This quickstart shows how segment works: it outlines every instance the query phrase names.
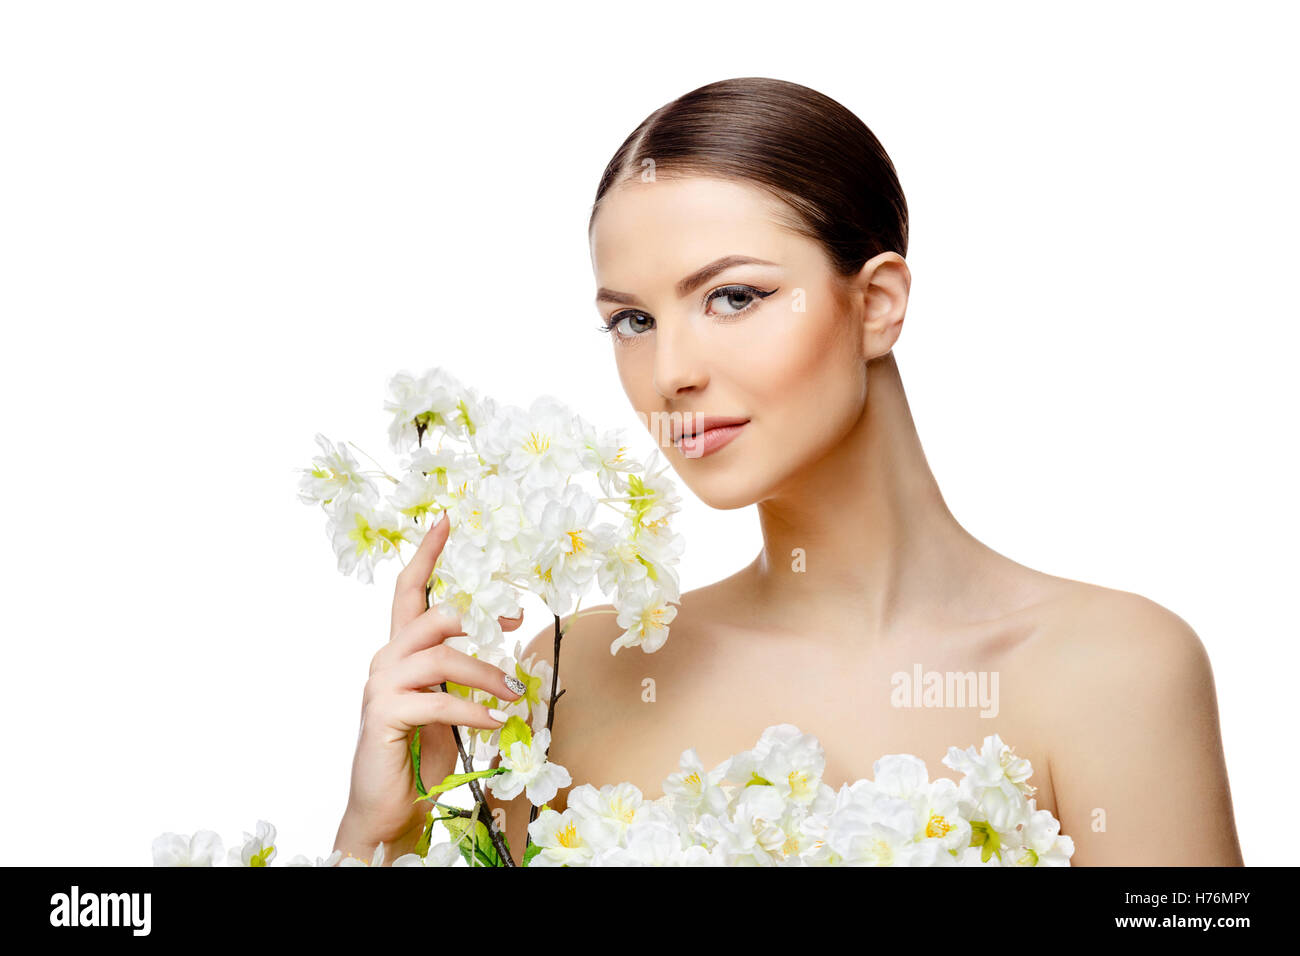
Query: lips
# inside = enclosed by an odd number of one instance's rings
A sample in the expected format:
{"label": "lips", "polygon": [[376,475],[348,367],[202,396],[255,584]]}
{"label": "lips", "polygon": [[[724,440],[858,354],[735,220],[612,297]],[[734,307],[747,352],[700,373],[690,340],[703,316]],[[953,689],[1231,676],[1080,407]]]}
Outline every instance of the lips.
{"label": "lips", "polygon": [[698,436],[711,429],[747,423],[749,419],[741,417],[696,414],[686,413],[684,422],[680,424],[674,421],[672,439],[674,444],[679,444],[684,437],[693,437]]}

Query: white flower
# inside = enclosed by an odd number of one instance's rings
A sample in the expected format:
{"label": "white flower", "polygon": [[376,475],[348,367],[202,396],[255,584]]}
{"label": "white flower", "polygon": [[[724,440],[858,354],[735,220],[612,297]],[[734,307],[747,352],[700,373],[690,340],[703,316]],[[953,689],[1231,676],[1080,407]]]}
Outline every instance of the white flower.
{"label": "white flower", "polygon": [[630,589],[649,578],[650,566],[642,558],[638,542],[630,536],[630,526],[625,525],[610,541],[597,568],[597,579],[600,589],[606,593]]}
{"label": "white flower", "polygon": [[676,495],[674,482],[665,476],[670,466],[665,463],[661,465],[662,457],[657,449],[652,449],[645,459],[640,473],[630,474],[627,480],[627,503],[630,509],[630,516],[636,535],[645,530],[666,529],[670,515],[680,510],[680,498]]}
{"label": "white flower", "polygon": [[701,813],[716,814],[723,813],[729,799],[720,785],[727,771],[727,763],[720,764],[711,771],[706,771],[695,749],[691,748],[683,752],[679,760],[679,772],[671,774],[665,779],[663,786],[664,794],[672,798],[674,812],[690,816]]}
{"label": "white flower", "polygon": [[[1019,845],[1019,832],[1029,821],[1032,808],[1027,798],[1037,789],[1026,782],[1033,771],[1029,761],[1015,757],[1014,752],[995,734],[986,737],[979,752],[972,747],[964,751],[952,746],[942,763],[964,774],[958,785],[958,791],[968,819],[976,826],[972,839],[984,839],[999,856],[1003,846],[1014,847]],[[996,832],[986,834],[978,826],[982,822]]]}
{"label": "white flower", "polygon": [[813,735],[801,733],[793,724],[780,724],[765,730],[754,749],[738,755],[730,762],[726,778],[743,786],[753,782],[760,782],[773,786],[782,797],[804,805],[810,804],[818,795],[825,766],[824,753],[818,740]]}
{"label": "white flower", "polygon": [[511,406],[498,410],[480,431],[475,444],[476,449],[485,462],[497,466],[500,474],[516,479],[524,490],[542,487],[560,487],[581,468],[580,449],[583,443],[572,426],[576,416],[563,404],[547,395],[535,400],[527,411]]}
{"label": "white flower", "polygon": [[324,453],[312,459],[312,468],[304,469],[299,488],[299,499],[305,503],[312,504],[319,503],[335,507],[354,495],[359,495],[373,502],[378,496],[378,492],[370,478],[362,474],[360,466],[342,442],[335,444],[319,432],[314,438]]}
{"label": "white flower", "polygon": [[427,446],[422,446],[403,459],[402,469],[408,477],[417,476],[430,484],[435,502],[439,508],[445,508],[454,503],[474,485],[490,473],[489,468],[474,453],[466,453],[450,447],[435,450]]}
{"label": "white flower", "polygon": [[624,647],[640,646],[645,653],[655,653],[667,639],[669,623],[675,618],[677,610],[659,588],[650,588],[643,583],[619,594],[616,603],[618,625],[625,629],[610,645],[611,656]]}
{"label": "white flower", "polygon": [[428,848],[427,854],[423,857],[413,852],[402,855],[393,861],[391,867],[419,866],[428,867],[447,867],[452,866],[462,857],[455,843],[445,842],[432,845]]}
{"label": "white flower", "polygon": [[520,740],[514,741],[507,750],[502,750],[499,766],[505,768],[508,772],[487,778],[487,785],[501,800],[512,800],[524,790],[530,803],[540,807],[553,799],[560,788],[572,783],[569,772],[562,766],[548,761],[546,755],[550,742],[550,731],[544,729],[533,735],[531,745]]}
{"label": "white flower", "polygon": [[1074,850],[1073,840],[1067,836],[1059,835],[1060,824],[1048,810],[1034,810],[1022,831],[1023,845],[1007,854],[1010,866],[1067,866]]}
{"label": "white flower", "polygon": [[331,517],[328,530],[338,561],[338,569],[345,574],[356,572],[358,579],[364,583],[373,583],[373,569],[378,562],[394,557],[401,542],[406,541],[411,526],[389,509],[374,506],[354,495],[346,500]]}
{"label": "white flower", "polygon": [[265,820],[258,820],[256,827],[256,832],[252,834],[244,832],[244,841],[241,846],[230,848],[228,860],[230,866],[257,867],[267,867],[274,858],[277,852],[274,843],[276,832],[275,827]]}
{"label": "white flower", "polygon": [[341,867],[356,867],[363,866],[378,867],[382,866],[385,854],[385,848],[382,840],[377,846],[370,861],[366,861],[351,855],[345,855],[337,865]]}
{"label": "white flower", "polygon": [[622,473],[637,469],[638,464],[627,455],[628,449],[621,430],[606,431],[602,433],[585,421],[578,421],[578,430],[583,442],[580,451],[582,468],[595,474],[601,488],[606,495],[612,497],[619,495],[625,490],[625,482],[621,477]]}
{"label": "white flower", "polygon": [[214,866],[216,861],[222,857],[222,841],[218,834],[209,830],[199,830],[191,837],[169,832],[158,836],[153,842],[153,866],[190,867]]}
{"label": "white flower", "polygon": [[591,785],[584,785],[576,788],[567,796],[567,808],[574,811],[576,815],[587,823],[588,841],[599,848],[608,848],[620,844],[631,825],[638,819],[645,819],[652,811],[650,805],[645,804],[641,791],[629,782],[613,785],[605,785],[598,789]]}
{"label": "white flower", "polygon": [[[526,685],[524,695],[514,702],[498,705],[508,713],[516,713],[529,724],[533,734],[546,727],[552,683],[554,672],[550,663],[539,655],[532,655],[514,664],[514,676]],[[557,697],[565,687],[563,679],[555,679]]]}
{"label": "white flower", "polygon": [[[584,838],[583,831],[585,825],[570,807],[561,813],[547,808],[542,810],[528,828],[532,843],[540,847],[540,852],[530,860],[529,866],[548,866],[552,867],[581,865],[593,857],[593,848]],[[501,779],[493,776],[490,780]]]}
{"label": "white flower", "polygon": [[431,430],[448,429],[453,433],[465,427],[460,405],[467,389],[444,369],[433,368],[418,377],[406,372],[399,372],[390,379],[388,385],[389,395],[384,407],[392,416],[389,428],[390,447],[395,451],[403,451],[418,443],[422,444],[426,433]]}
{"label": "white flower", "polygon": [[683,861],[685,857],[677,827],[672,822],[659,819],[646,819],[632,824],[627,830],[624,841],[620,845],[609,847],[598,852],[590,865],[597,866],[675,866],[686,865]]}
{"label": "white flower", "polygon": [[726,816],[703,815],[695,829],[706,843],[723,852],[728,866],[761,866],[772,865],[784,858],[788,835],[781,823],[786,814],[786,803],[773,787],[760,785],[742,788]]}
{"label": "white flower", "polygon": [[433,595],[440,609],[459,616],[462,628],[472,642],[485,648],[499,649],[504,638],[498,616],[515,617],[521,610],[513,585],[497,576],[497,570],[503,561],[504,549],[499,543],[490,541],[486,549],[477,546],[469,538],[459,535],[454,528],[436,564],[433,579]]}
{"label": "white flower", "polygon": [[614,538],[612,524],[594,525],[596,502],[579,485],[570,485],[557,492],[552,489],[537,489],[527,495],[523,507],[530,521],[523,537],[523,545],[532,557],[532,574],[553,614],[564,615],[570,611],[575,596],[585,590],[596,574],[597,566],[605,560],[605,550]]}
{"label": "white flower", "polygon": [[916,840],[938,839],[943,850],[958,850],[970,845],[971,833],[969,822],[961,816],[959,791],[956,782],[943,777],[931,783],[925,763],[913,755],[897,754],[884,756],[873,765],[874,780],[865,782],[866,789],[875,794],[905,801],[911,805],[914,814],[913,835]]}
{"label": "white flower", "polygon": [[309,858],[302,854],[296,855],[285,865],[299,867],[332,867],[339,863],[343,856],[343,851],[339,850],[334,850],[326,858],[316,857],[314,864]]}
{"label": "white flower", "polygon": [[964,751],[949,746],[948,755],[941,760],[945,765],[970,777],[971,786],[978,789],[997,788],[1008,796],[1032,796],[1037,789],[1026,782],[1033,771],[1029,761],[1015,756],[1013,749],[1005,745],[999,735],[985,736],[980,752],[971,746]]}
{"label": "white flower", "polygon": [[472,387],[467,387],[461,397],[459,408],[459,415],[451,432],[452,436],[464,440],[474,447],[478,431],[497,414],[496,402],[490,397],[481,395]]}
{"label": "white flower", "polygon": [[633,591],[642,586],[661,589],[668,601],[676,601],[680,596],[680,586],[674,566],[682,552],[684,540],[681,535],[674,535],[665,528],[644,529],[638,534],[630,521],[625,521],[622,527],[610,534],[597,569],[597,582],[604,593],[621,593]]}
{"label": "white flower", "polygon": [[826,844],[837,854],[844,865],[891,866],[910,865],[916,848],[913,842],[914,822],[913,810],[907,801],[882,796],[874,798],[868,790],[861,789],[851,792],[852,800],[836,811],[826,831]]}
{"label": "white flower", "polygon": [[483,548],[490,543],[507,543],[518,537],[524,524],[523,511],[513,484],[496,475],[488,475],[480,481],[469,485],[454,501],[451,507],[453,527],[457,536],[473,543],[476,547]]}
{"label": "white flower", "polygon": [[[790,780],[791,773],[817,781],[820,744],[791,724],[769,726],[752,750],[735,755],[706,775],[694,749],[683,752],[679,771],[664,781],[664,796],[650,802],[630,783],[573,788],[563,814],[546,807],[527,830],[538,849],[529,866],[857,866],[994,867],[1068,866],[1075,847],[1052,814],[1024,800],[1018,771],[1013,796],[994,786],[972,788],[969,796],[991,803],[970,802],[951,779],[928,780],[924,762],[909,754],[889,754],[874,763],[874,778],[843,785],[837,792],[818,781],[814,798],[805,801],[806,784]],[[501,799],[510,799],[524,789],[538,805],[570,782],[567,770],[545,762],[549,733],[541,731],[530,745],[516,739],[501,761],[502,773],[486,781]],[[168,832],[154,841],[155,865],[210,865],[221,844],[209,830],[189,838]],[[273,826],[259,820],[258,832],[229,854],[233,865],[266,866],[275,855]],[[457,843],[432,845],[426,854],[404,853],[393,866],[452,866],[461,858]],[[340,851],[315,861],[315,866],[382,866],[386,848],[380,843],[370,861],[348,858],[339,861]],[[1002,806],[1023,802],[1011,826],[994,825]],[[288,866],[313,866],[308,858],[298,854]],[[787,779],[781,787],[759,774]],[[718,781],[729,778],[743,782],[738,788]],[[990,753],[999,753],[1000,740],[989,742]],[[511,733],[524,730],[516,720]]]}

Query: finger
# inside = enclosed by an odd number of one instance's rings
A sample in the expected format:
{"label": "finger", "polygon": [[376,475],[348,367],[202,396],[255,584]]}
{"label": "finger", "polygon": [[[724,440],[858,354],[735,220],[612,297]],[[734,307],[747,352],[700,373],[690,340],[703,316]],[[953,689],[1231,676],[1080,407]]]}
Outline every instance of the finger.
{"label": "finger", "polygon": [[411,653],[440,644],[448,637],[465,634],[458,615],[448,613],[435,606],[426,610],[403,626],[373,656],[370,668],[370,674],[389,668]]}
{"label": "finger", "polygon": [[425,588],[448,536],[450,523],[449,516],[444,512],[437,522],[427,529],[422,540],[404,569],[398,574],[395,587],[390,630],[390,638],[398,633],[404,625],[425,611],[428,607]]}
{"label": "finger", "polygon": [[523,619],[523,610],[517,616],[511,617],[499,616],[498,619],[503,631],[512,631],[521,626]]}
{"label": "finger", "polygon": [[383,719],[391,727],[404,732],[433,723],[489,729],[503,727],[504,721],[493,719],[487,707],[451,693],[413,691],[398,695],[389,705]]}
{"label": "finger", "polygon": [[487,692],[507,702],[517,701],[521,695],[512,690],[505,681],[506,673],[497,666],[447,646],[437,646],[415,652],[395,664],[382,678],[383,684],[401,690],[420,690],[448,681]]}

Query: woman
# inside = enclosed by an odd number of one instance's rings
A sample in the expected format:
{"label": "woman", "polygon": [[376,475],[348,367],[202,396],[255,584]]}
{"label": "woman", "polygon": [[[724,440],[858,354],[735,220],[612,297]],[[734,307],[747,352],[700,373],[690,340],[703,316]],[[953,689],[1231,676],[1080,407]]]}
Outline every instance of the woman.
{"label": "woman", "polygon": [[[623,142],[600,181],[588,231],[600,312],[626,394],[690,490],[713,508],[757,507],[764,543],[753,563],[717,583],[683,594],[667,645],[653,655],[608,652],[619,631],[607,605],[583,611],[566,629],[561,660],[566,694],[557,707],[550,757],[581,783],[633,782],[651,799],[686,747],[694,746],[707,768],[751,746],[764,727],[791,722],[822,741],[829,786],[871,776],[873,761],[885,753],[915,753],[938,775],[948,745],[975,745],[994,732],[1032,763],[1038,808],[1052,811],[1075,844],[1074,865],[1240,865],[1211,668],[1200,639],[1178,615],[1138,595],[1056,577],[1020,565],[974,539],[950,514],[923,454],[893,354],[909,301],[907,207],[891,161],[868,128],[842,105],[806,87],[771,79],[742,77],[703,86],[654,112]],[[445,520],[431,529],[398,581],[390,639],[371,664],[350,797],[335,846],[367,860],[381,839],[389,861],[414,846],[422,828],[405,747],[411,728],[425,725],[424,778],[431,784],[453,769],[455,753],[445,724],[500,727],[485,707],[451,695],[419,692],[446,679],[517,699],[500,669],[438,645],[459,623],[425,607],[423,588],[447,534]],[[908,681],[931,672],[978,678],[978,700],[925,700]],[[489,796],[518,862],[525,843],[529,806],[523,797],[504,805]],[[551,659],[554,632],[548,623],[523,651]]]}

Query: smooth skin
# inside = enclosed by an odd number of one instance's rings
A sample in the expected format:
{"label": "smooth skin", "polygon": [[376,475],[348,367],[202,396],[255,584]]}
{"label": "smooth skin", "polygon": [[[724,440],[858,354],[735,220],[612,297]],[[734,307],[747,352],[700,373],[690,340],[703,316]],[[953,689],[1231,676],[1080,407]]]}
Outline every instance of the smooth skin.
{"label": "smooth skin", "polygon": [[[624,391],[645,424],[658,413],[689,412],[750,418],[737,437],[713,455],[691,458],[669,443],[663,451],[682,481],[709,506],[727,509],[756,505],[764,544],[750,565],[713,584],[683,594],[667,643],[656,654],[608,650],[619,629],[610,604],[584,610],[567,623],[559,668],[567,692],[555,709],[551,759],[569,769],[575,784],[634,783],[652,800],[684,750],[694,746],[707,767],[753,745],[764,727],[787,721],[818,737],[826,753],[825,782],[832,787],[873,775],[873,761],[888,753],[915,753],[934,776],[958,777],[939,762],[950,745],[978,747],[993,732],[1033,764],[1037,806],[1052,811],[1076,845],[1072,865],[1241,865],[1210,664],[1199,636],[1175,613],[1141,596],[1045,574],[1019,564],[974,539],[950,514],[924,456],[892,351],[901,331],[910,289],[910,268],[895,252],[882,253],[841,282],[818,244],[790,229],[788,212],[777,199],[745,183],[665,175],[652,182],[630,181],[608,192],[590,232],[593,265],[602,320],[615,320],[612,350]],[[998,713],[981,717],[980,707],[894,707],[892,676],[920,664],[925,671],[997,674]],[[503,804],[490,795],[517,861],[523,855],[529,806],[524,796]],[[408,788],[394,748],[386,763],[359,745],[357,759],[386,768],[361,794]],[[774,263],[731,266],[683,292],[678,285],[710,263],[736,254]],[[551,660],[554,633],[548,621],[522,652]],[[563,811],[568,787],[549,804]],[[478,685],[499,693],[494,674]],[[734,286],[772,293],[761,299]]]}

